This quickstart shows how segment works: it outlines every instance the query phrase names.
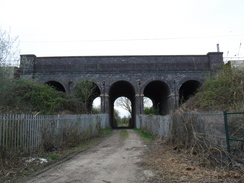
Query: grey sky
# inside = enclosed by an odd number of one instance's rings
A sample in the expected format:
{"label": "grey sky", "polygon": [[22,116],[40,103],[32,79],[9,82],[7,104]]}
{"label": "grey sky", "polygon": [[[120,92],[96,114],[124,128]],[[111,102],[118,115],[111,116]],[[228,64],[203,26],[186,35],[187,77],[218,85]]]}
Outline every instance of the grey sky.
{"label": "grey sky", "polygon": [[244,37],[244,26],[243,22],[244,16],[244,0],[238,0],[159,0],[68,0],[0,0],[0,25],[2,29],[11,30],[11,35],[15,36],[19,36],[21,54],[35,54],[38,56],[91,55],[151,55],[155,54],[159,55],[178,54],[206,54],[207,52],[216,51],[216,44],[220,43],[220,51],[224,52],[224,56],[235,57],[244,57],[244,48],[239,46]]}

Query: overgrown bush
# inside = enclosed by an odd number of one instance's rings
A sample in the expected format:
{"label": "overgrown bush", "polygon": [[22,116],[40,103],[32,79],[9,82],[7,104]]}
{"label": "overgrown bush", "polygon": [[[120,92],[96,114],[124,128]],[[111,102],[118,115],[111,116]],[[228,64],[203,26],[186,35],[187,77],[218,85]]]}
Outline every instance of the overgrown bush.
{"label": "overgrown bush", "polygon": [[0,92],[0,112],[4,113],[9,112],[19,113],[23,112],[24,113],[28,113],[32,112],[46,114],[53,114],[58,113],[64,111],[69,111],[69,113],[84,113],[85,109],[84,105],[77,99],[73,97],[69,96],[62,92],[60,92],[49,86],[44,84],[39,84],[32,81],[20,79],[11,79],[6,77],[1,79]]}
{"label": "overgrown bush", "polygon": [[149,115],[159,115],[159,108],[150,107],[149,109],[149,107],[145,107],[144,110],[144,114]]}
{"label": "overgrown bush", "polygon": [[[200,125],[205,125],[214,120],[214,112],[213,114],[198,114],[199,116],[195,115],[192,113],[186,113],[179,110],[175,112],[172,116],[172,133],[171,137],[167,141],[175,145],[174,150],[177,150],[179,152],[184,151],[188,151],[191,156],[198,157],[198,163],[202,166],[214,166],[218,165],[221,166],[230,164],[230,157],[226,149],[223,145],[224,141],[223,136],[219,136],[219,134],[212,134],[212,136],[203,131],[207,128]],[[218,118],[218,115],[216,115],[215,118]],[[209,121],[212,117],[213,119]],[[210,116],[210,119],[207,117]]]}
{"label": "overgrown bush", "polygon": [[[230,163],[230,160],[233,161],[239,160],[237,162],[241,160],[242,165],[243,161],[241,157],[243,157],[243,146],[242,142],[237,142],[233,143],[233,147],[235,151],[239,153],[237,157],[232,153],[230,154],[226,152],[226,148],[220,144],[213,144],[214,140],[207,136],[203,133],[199,133],[196,129],[196,123],[198,123],[197,119],[188,118],[185,111],[221,111],[225,110],[230,111],[244,111],[244,68],[231,68],[225,65],[216,75],[209,78],[204,82],[202,86],[199,90],[194,97],[190,98],[181,108],[172,114],[173,120],[172,129],[172,133],[171,142],[175,143],[177,149],[183,148],[188,149],[193,155],[197,155],[201,156],[204,165],[210,164],[214,162],[221,165]],[[233,137],[241,139],[243,138],[243,120],[236,119],[229,122],[229,128],[230,132],[235,135]],[[224,120],[223,123],[224,126]]]}
{"label": "overgrown bush", "polygon": [[182,107],[186,110],[210,111],[220,110],[239,111],[244,111],[244,68],[232,68],[225,66],[214,76],[207,79],[199,90],[196,95],[187,101]]}

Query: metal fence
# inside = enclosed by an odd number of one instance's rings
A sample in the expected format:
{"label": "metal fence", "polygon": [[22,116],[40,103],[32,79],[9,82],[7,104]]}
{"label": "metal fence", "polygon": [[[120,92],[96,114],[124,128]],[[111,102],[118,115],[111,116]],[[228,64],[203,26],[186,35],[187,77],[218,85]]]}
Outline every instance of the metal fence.
{"label": "metal fence", "polygon": [[48,140],[54,143],[62,144],[70,135],[75,133],[77,137],[84,135],[84,133],[89,133],[90,136],[97,134],[99,128],[105,128],[109,126],[108,119],[108,114],[88,115],[40,115],[18,114],[0,114],[0,151],[2,147],[6,150],[10,150],[13,152],[31,152],[39,150],[43,146],[44,140]]}
{"label": "metal fence", "polygon": [[225,148],[226,146],[225,135],[225,131],[223,122],[224,118],[223,116],[223,112],[219,111],[212,112],[188,112],[170,115],[163,116],[145,115],[137,115],[137,128],[142,128],[161,138],[170,138],[176,140],[180,140],[185,143],[189,141],[196,136],[200,143],[208,144],[210,146],[217,146]]}
{"label": "metal fence", "polygon": [[[244,148],[244,112],[230,112],[224,111],[224,118],[226,137],[226,143],[228,152],[235,149],[239,149],[243,150]],[[232,147],[231,144],[231,140],[232,142]]]}
{"label": "metal fence", "polygon": [[161,138],[165,137],[169,137],[171,134],[171,126],[172,120],[170,115],[163,116],[157,115],[137,115],[136,118],[136,127],[139,128],[144,129],[150,132],[154,135]]}

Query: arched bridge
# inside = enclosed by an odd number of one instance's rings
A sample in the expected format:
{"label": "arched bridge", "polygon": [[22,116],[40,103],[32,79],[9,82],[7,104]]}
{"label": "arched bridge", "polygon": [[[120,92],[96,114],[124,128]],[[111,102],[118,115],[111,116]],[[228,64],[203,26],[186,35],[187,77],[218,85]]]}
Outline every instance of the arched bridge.
{"label": "arched bridge", "polygon": [[81,81],[86,80],[92,81],[97,87],[97,93],[101,98],[101,112],[110,114],[110,123],[113,128],[117,125],[113,122],[114,101],[119,97],[124,96],[131,100],[132,108],[132,118],[130,127],[134,127],[135,115],[143,113],[143,96],[150,98],[155,106],[159,108],[160,114],[165,115],[178,107],[180,103],[192,95],[208,76],[215,72],[219,66],[223,64],[222,52],[211,52],[205,55],[188,55],[142,56],[85,56],[63,57],[37,57],[34,55],[21,55],[20,74],[21,78],[31,79],[41,83],[45,83],[54,86],[58,89],[67,93],[72,93],[77,84]]}

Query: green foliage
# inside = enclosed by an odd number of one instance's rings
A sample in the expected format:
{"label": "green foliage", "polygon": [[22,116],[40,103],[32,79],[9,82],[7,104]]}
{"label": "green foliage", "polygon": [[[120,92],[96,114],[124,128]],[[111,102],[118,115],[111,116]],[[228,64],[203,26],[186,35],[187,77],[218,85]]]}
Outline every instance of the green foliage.
{"label": "green foliage", "polygon": [[142,129],[135,128],[134,130],[141,136],[146,139],[150,140],[154,140],[154,138],[153,134],[152,134],[149,132]]}
{"label": "green foliage", "polygon": [[114,119],[115,125],[116,123],[118,127],[118,123],[119,124],[121,119],[119,115],[119,111],[115,109],[114,110]]}
{"label": "green foliage", "polygon": [[92,112],[92,102],[99,94],[96,89],[97,89],[97,87],[93,82],[86,80],[79,82],[75,88],[74,93],[75,98],[79,99],[85,107],[87,110],[86,112],[88,113]]}
{"label": "green foliage", "polygon": [[0,83],[1,85],[9,81],[10,79],[11,81],[11,72],[9,68],[5,67],[0,67]]}
{"label": "green foliage", "polygon": [[234,110],[239,111],[244,110],[244,68],[231,68],[226,66],[215,75],[215,76],[208,78],[199,90],[199,92],[193,97],[185,103],[184,108],[192,110]]}
{"label": "green foliage", "polygon": [[113,131],[113,129],[109,128],[105,129],[103,129],[102,134],[102,136],[106,136],[105,137],[110,135]]}
{"label": "green foliage", "polygon": [[149,115],[159,115],[159,108],[154,108],[152,107],[148,108],[150,107],[145,107],[144,110],[144,114]]}
{"label": "green foliage", "polygon": [[100,106],[98,107],[94,107],[92,108],[92,112],[90,113],[95,114],[100,114],[101,112]]}
{"label": "green foliage", "polygon": [[51,160],[58,160],[60,158],[59,155],[54,154],[50,154],[49,157]]}
{"label": "green foliage", "polygon": [[123,129],[125,130],[121,130],[120,133],[120,139],[125,140],[127,138],[128,138],[129,135],[127,130]]}
{"label": "green foliage", "polygon": [[35,170],[32,168],[28,169],[28,168],[25,169],[20,172],[24,175],[28,175],[30,174]]}
{"label": "green foliage", "polygon": [[65,110],[69,111],[73,113],[82,113],[82,109],[84,108],[81,103],[77,102],[75,99],[68,96],[64,93],[56,90],[48,85],[35,83],[34,81],[30,81],[21,79],[6,79],[1,82],[0,89],[0,112],[13,112],[18,113],[25,112],[29,113],[32,112],[46,114],[54,114]]}
{"label": "green foliage", "polygon": [[118,127],[128,127],[131,119],[130,117],[125,117],[125,116],[121,118],[120,118],[117,123],[118,123]]}

